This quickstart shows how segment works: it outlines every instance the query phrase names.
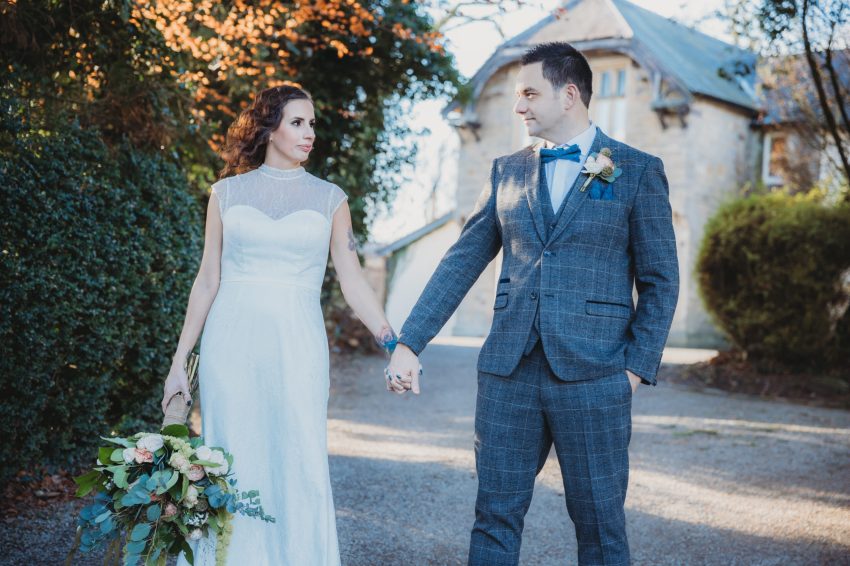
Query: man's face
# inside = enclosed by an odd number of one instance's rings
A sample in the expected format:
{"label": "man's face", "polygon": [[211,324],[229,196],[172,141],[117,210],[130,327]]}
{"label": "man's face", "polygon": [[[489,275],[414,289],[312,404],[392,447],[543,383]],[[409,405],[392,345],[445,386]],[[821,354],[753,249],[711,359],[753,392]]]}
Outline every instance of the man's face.
{"label": "man's face", "polygon": [[563,94],[564,89],[554,90],[552,85],[542,74],[542,62],[532,64],[521,66],[516,81],[516,95],[517,99],[513,110],[522,117],[530,136],[549,139],[546,135],[560,129],[567,115],[564,103]]}

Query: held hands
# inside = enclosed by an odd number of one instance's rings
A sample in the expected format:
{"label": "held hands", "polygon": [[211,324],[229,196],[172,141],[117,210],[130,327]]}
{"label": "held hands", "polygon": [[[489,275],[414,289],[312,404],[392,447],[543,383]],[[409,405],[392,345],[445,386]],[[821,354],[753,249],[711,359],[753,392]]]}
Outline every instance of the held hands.
{"label": "held hands", "polygon": [[174,361],[172,365],[164,385],[164,392],[161,406],[164,414],[169,401],[175,395],[182,395],[187,405],[192,405],[192,400],[189,388],[188,377],[186,372],[182,365],[178,361]]}
{"label": "held hands", "polygon": [[418,360],[418,356],[404,344],[398,344],[393,353],[388,366],[384,372],[387,384],[387,389],[398,394],[403,394],[408,390],[412,390],[415,395],[420,393],[419,380],[422,370]]}

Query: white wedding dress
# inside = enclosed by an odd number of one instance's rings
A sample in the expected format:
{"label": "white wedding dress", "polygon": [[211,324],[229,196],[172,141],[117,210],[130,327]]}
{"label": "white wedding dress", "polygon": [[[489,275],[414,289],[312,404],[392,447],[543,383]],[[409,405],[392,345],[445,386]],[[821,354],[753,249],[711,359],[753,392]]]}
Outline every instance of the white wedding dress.
{"label": "white wedding dress", "polygon": [[[222,447],[234,455],[233,468],[241,491],[258,489],[264,512],[276,518],[275,524],[236,513],[226,564],[240,566],[326,566],[340,563],[328,464],[326,423],[329,388],[328,345],[319,297],[327,262],[333,213],[347,197],[339,187],[308,174],[303,168],[284,170],[264,165],[253,171],[218,181],[212,188],[219,202],[223,228],[220,287],[205,323],[200,350],[199,385],[204,443]],[[215,566],[215,536],[192,543],[196,566]],[[181,554],[177,566],[189,565]]]}

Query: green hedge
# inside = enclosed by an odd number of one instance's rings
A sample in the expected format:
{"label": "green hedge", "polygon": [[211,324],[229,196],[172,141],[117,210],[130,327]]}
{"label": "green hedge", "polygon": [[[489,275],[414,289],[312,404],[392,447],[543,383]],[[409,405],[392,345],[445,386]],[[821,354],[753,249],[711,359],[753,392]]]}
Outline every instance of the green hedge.
{"label": "green hedge", "polygon": [[145,154],[126,145],[107,149],[98,133],[73,126],[50,125],[55,131],[28,130],[21,115],[5,114],[0,132],[0,181],[3,213],[0,219],[0,337],[4,346],[0,358],[0,479],[19,469],[37,465],[71,467],[111,429],[126,430],[158,423],[161,418],[158,402],[185,312],[187,297],[201,256],[203,201],[191,191],[180,168],[159,154]]}
{"label": "green hedge", "polygon": [[733,201],[722,207],[708,223],[701,246],[696,269],[700,292],[708,311],[733,344],[760,366],[817,369],[845,366],[850,360],[850,312],[841,313],[841,307],[848,298],[848,288],[842,285],[842,276],[850,267],[850,205],[826,205],[821,194],[813,191],[806,195],[777,192],[753,195]]}

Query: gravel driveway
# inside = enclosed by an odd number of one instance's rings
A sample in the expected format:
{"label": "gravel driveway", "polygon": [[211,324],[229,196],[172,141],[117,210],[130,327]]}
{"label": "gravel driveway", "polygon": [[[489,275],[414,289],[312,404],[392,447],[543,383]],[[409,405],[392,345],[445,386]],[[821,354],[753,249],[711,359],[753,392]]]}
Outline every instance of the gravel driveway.
{"label": "gravel driveway", "polygon": [[[663,383],[655,388],[641,387],[635,397],[627,516],[633,563],[637,565],[850,565],[850,412],[809,407],[672,387]],[[469,532],[473,519],[476,488],[472,442],[478,344],[474,341],[450,340],[428,346],[422,357],[425,373],[422,396],[397,396],[384,391],[381,372],[386,361],[381,357],[334,358],[329,428],[332,478],[343,566],[408,566],[465,564]],[[576,564],[573,528],[567,516],[557,460],[553,453],[537,480],[534,500],[526,519],[522,564],[532,566]],[[0,565],[61,565],[73,539],[75,514],[82,502],[61,503],[0,525]],[[102,564],[97,556],[77,556],[75,566]]]}
{"label": "gravel driveway", "polygon": [[[634,396],[630,483],[626,507],[634,565],[745,565],[850,564],[850,413],[671,387],[662,384],[654,388],[642,386]],[[382,391],[382,357],[362,358],[335,369],[329,428],[332,475],[343,561],[346,566],[384,565],[465,564],[469,532],[473,521],[476,480],[472,447],[478,347],[469,341],[449,340],[426,347],[421,360],[426,371],[420,396],[398,396]],[[534,566],[576,564],[574,530],[566,512],[558,463],[553,451],[536,484],[534,499],[525,524],[521,564]]]}

